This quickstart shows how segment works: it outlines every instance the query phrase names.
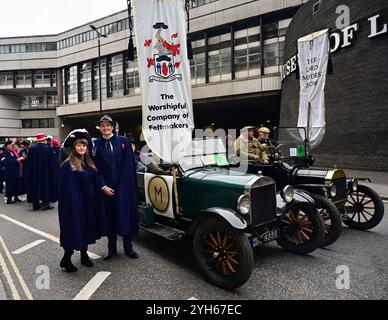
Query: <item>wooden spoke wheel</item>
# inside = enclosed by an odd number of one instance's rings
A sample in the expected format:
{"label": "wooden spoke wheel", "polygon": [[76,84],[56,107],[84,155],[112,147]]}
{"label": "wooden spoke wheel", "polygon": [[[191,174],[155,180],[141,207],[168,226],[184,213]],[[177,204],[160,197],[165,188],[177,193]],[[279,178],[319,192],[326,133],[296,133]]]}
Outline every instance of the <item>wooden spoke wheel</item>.
{"label": "wooden spoke wheel", "polygon": [[288,240],[296,244],[297,245],[301,245],[306,242],[311,240],[311,237],[313,233],[314,227],[311,221],[307,215],[303,212],[297,209],[293,209],[288,212],[282,220],[285,226],[284,228],[284,232]]}
{"label": "wooden spoke wheel", "polygon": [[314,206],[310,203],[294,202],[288,210],[283,216],[281,222],[281,238],[276,242],[287,251],[298,254],[307,254],[319,248],[324,239],[325,232],[323,219]]}
{"label": "wooden spoke wheel", "polygon": [[319,208],[318,211],[322,218],[324,223],[324,228],[325,236],[323,241],[320,247],[325,247],[334,243],[339,237],[342,231],[342,218],[340,213],[338,209],[332,201],[320,195],[312,194],[311,196],[313,197],[316,203]]}
{"label": "wooden spoke wheel", "polygon": [[203,219],[199,224],[194,236],[194,251],[199,268],[207,280],[213,284],[224,289],[233,290],[243,285],[249,278],[252,272],[253,266],[253,252],[249,241],[246,235],[233,227],[223,219],[209,214],[209,216]]}
{"label": "wooden spoke wheel", "polygon": [[232,239],[231,239],[229,235],[223,232],[218,231],[216,232],[210,232],[207,237],[205,241],[205,252],[208,259],[209,265],[219,274],[225,277],[231,276],[237,272],[239,267],[239,257]]}
{"label": "wooden spoke wheel", "polygon": [[366,230],[371,229],[378,225],[383,218],[384,214],[384,205],[379,195],[372,189],[363,185],[359,185],[358,190],[353,192],[353,191],[348,193],[348,197],[345,206],[345,211],[348,218],[343,222],[347,225],[352,228],[360,230]]}

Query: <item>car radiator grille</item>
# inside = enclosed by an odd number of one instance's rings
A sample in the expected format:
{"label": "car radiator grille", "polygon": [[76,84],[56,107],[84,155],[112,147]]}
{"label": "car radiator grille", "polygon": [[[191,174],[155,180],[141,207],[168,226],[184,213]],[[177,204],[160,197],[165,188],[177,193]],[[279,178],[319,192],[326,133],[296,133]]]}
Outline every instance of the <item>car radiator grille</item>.
{"label": "car radiator grille", "polygon": [[253,226],[257,226],[273,221],[277,219],[276,210],[276,188],[275,184],[263,185],[265,186],[253,187],[251,190],[251,210],[252,214],[251,219],[251,223]]}

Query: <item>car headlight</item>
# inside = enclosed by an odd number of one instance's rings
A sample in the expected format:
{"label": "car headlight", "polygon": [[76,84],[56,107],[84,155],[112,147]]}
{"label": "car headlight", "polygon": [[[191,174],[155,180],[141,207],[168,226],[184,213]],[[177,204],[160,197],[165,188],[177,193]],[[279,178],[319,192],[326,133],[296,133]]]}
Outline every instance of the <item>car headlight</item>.
{"label": "car headlight", "polygon": [[337,188],[335,184],[332,184],[330,187],[329,193],[330,191],[330,196],[333,198],[335,198],[337,194]]}
{"label": "car headlight", "polygon": [[282,197],[285,202],[290,203],[293,201],[294,197],[294,190],[292,186],[287,186],[282,190],[281,195]]}
{"label": "car headlight", "polygon": [[249,214],[251,205],[250,197],[247,195],[242,195],[238,200],[237,208],[241,214],[245,215]]}
{"label": "car headlight", "polygon": [[353,179],[351,182],[351,187],[354,192],[356,192],[358,189],[358,181],[357,179]]}

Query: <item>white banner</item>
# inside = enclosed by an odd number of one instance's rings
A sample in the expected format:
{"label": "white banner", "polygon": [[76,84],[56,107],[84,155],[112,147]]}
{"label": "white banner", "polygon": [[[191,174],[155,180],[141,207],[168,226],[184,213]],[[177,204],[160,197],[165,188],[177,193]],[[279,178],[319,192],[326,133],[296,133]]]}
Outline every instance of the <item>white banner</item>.
{"label": "white banner", "polygon": [[300,76],[300,95],[299,114],[298,127],[306,127],[311,148],[318,146],[324,139],[326,127],[325,112],[325,88],[330,46],[328,29],[326,29],[309,35],[305,37],[298,39],[298,45]]}
{"label": "white banner", "polygon": [[151,150],[159,157],[169,163],[179,161],[183,156],[184,152],[191,143],[194,126],[191,86],[190,64],[187,55],[187,44],[186,17],[183,0],[133,0],[134,7],[135,29],[140,77],[143,100],[143,132],[144,138]]}

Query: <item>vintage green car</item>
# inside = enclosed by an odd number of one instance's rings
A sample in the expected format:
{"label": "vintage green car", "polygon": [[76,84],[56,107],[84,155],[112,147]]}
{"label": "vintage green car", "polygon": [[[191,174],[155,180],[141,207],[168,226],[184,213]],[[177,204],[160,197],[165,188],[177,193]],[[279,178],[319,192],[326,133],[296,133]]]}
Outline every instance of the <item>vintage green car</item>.
{"label": "vintage green car", "polygon": [[141,228],[147,231],[172,241],[178,241],[188,237],[193,237],[194,254],[200,269],[209,282],[224,289],[232,290],[241,286],[248,280],[253,269],[253,248],[275,240],[287,251],[298,254],[308,254],[319,247],[324,237],[324,222],[308,196],[294,192],[292,187],[287,186],[277,194],[274,180],[266,176],[243,173],[229,168],[224,145],[220,139],[208,139],[206,140],[194,140],[192,150],[179,164],[179,176],[160,176],[149,173],[138,173]]}

